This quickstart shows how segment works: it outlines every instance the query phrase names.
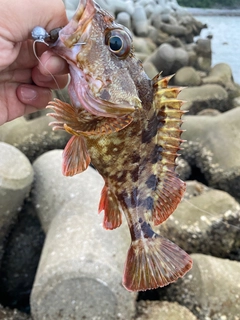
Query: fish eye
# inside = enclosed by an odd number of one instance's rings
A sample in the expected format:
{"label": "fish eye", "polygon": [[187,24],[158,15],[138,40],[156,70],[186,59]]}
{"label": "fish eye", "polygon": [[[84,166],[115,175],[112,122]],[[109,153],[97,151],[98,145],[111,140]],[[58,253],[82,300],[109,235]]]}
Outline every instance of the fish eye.
{"label": "fish eye", "polygon": [[109,47],[112,52],[118,52],[122,49],[123,45],[123,43],[122,39],[118,36],[112,36],[111,38],[110,36],[108,43]]}
{"label": "fish eye", "polygon": [[129,34],[125,31],[120,29],[113,29],[109,31],[108,31],[105,37],[105,43],[108,47],[111,53],[112,53],[120,59],[122,59],[126,58],[129,54],[131,50],[132,45],[132,41]]}

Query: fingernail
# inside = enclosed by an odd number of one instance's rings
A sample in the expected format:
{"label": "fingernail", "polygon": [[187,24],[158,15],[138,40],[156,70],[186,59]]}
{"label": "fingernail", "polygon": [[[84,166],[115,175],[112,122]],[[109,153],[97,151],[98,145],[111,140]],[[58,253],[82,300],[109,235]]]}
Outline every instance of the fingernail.
{"label": "fingernail", "polygon": [[37,95],[37,92],[35,90],[28,87],[26,87],[22,86],[20,90],[22,98],[23,99],[27,101],[31,101],[36,99]]}

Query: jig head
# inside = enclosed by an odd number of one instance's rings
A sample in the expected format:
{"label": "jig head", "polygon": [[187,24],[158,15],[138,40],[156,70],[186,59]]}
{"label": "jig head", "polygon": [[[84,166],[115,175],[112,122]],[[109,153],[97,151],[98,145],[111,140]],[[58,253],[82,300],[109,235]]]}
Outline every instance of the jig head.
{"label": "jig head", "polygon": [[33,38],[35,42],[40,42],[46,44],[48,47],[50,43],[55,43],[59,36],[59,31],[63,28],[61,27],[60,27],[53,29],[48,33],[44,28],[40,26],[35,26],[37,27],[34,27],[31,33],[32,37]]}

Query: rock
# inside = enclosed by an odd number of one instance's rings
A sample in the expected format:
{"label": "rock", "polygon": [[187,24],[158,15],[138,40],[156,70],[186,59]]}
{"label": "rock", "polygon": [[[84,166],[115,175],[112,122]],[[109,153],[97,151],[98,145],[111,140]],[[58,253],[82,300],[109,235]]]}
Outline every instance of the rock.
{"label": "rock", "polygon": [[[148,3],[145,7],[145,12],[148,19],[152,14],[153,14],[155,9],[155,4],[153,0],[152,3]],[[149,2],[151,2],[150,0]]]}
{"label": "rock", "polygon": [[167,13],[169,14],[165,13],[167,14],[162,14],[161,17],[161,21],[164,23],[177,26],[178,24],[178,23],[175,17],[174,18],[171,14]]}
{"label": "rock", "polygon": [[139,300],[137,307],[138,311],[138,315],[135,320],[191,320],[197,320],[197,319],[187,308],[176,303],[165,301],[145,301],[141,300],[140,302]]}
{"label": "rock", "polygon": [[196,68],[199,70],[208,72],[209,71],[211,67],[211,63],[212,61],[211,57],[207,57],[197,56],[196,64]]}
{"label": "rock", "polygon": [[184,36],[187,32],[187,30],[184,26],[168,24],[168,23],[161,22],[160,26],[159,26],[162,31],[170,35],[172,35],[178,37]]}
{"label": "rock", "polygon": [[159,46],[164,43],[168,41],[169,37],[167,34],[159,30],[152,26],[149,26],[148,29],[148,38],[152,40],[157,46]]}
{"label": "rock", "polygon": [[189,61],[189,66],[193,66],[195,69],[195,67],[197,64],[197,56],[195,52],[193,51],[188,51]]}
{"label": "rock", "polygon": [[233,107],[234,107],[234,98],[239,97],[240,95],[240,91],[238,85],[235,84],[233,78],[232,71],[229,65],[225,63],[219,63],[214,66],[210,71],[208,75],[208,76],[203,79],[203,83],[212,83],[220,85],[227,90],[229,97],[229,105]]}
{"label": "rock", "polygon": [[198,57],[197,59],[197,63],[196,65],[197,69],[204,71],[210,71],[211,67],[211,40],[209,39],[198,39],[197,44],[197,45],[195,48]]}
{"label": "rock", "polygon": [[0,302],[12,308],[17,308],[28,313],[29,309],[29,302],[30,294],[35,276],[44,240],[44,234],[42,230],[38,219],[35,214],[35,210],[31,204],[30,200],[24,202],[24,204],[20,213],[19,213],[17,221],[11,230],[11,232],[7,239],[7,243],[6,243],[0,271]]}
{"label": "rock", "polygon": [[210,84],[206,85],[203,85],[199,87],[192,87],[184,89],[178,96],[179,100],[180,99],[187,102],[183,104],[182,110],[188,110],[189,114],[196,114],[204,109],[209,108],[216,109],[222,112],[229,110],[231,107],[228,103],[228,94],[225,89],[218,85]]}
{"label": "rock", "polygon": [[24,313],[20,312],[19,311],[15,309],[14,310],[6,308],[5,308],[0,305],[0,320],[31,320],[32,318],[31,316]]}
{"label": "rock", "polygon": [[189,67],[185,66],[186,67],[183,67],[177,71],[175,77],[173,78],[174,82],[175,85],[180,86],[197,86],[201,85],[202,81],[202,80],[199,74],[193,67]]}
{"label": "rock", "polygon": [[64,131],[53,132],[49,124],[50,122],[55,120],[50,117],[42,116],[42,117],[27,121],[22,117],[14,120],[5,124],[0,127],[0,141],[2,141],[15,146],[17,148],[24,153],[31,162],[43,153],[49,150],[57,148],[63,148],[66,144],[69,138],[69,134]]}
{"label": "rock", "polygon": [[166,44],[167,43],[174,47],[175,48],[180,48],[185,49],[185,47],[183,43],[180,39],[173,36],[171,36],[166,40]]}
{"label": "rock", "polygon": [[209,186],[226,191],[236,198],[240,199],[240,165],[239,161],[240,157],[240,146],[238,142],[240,139],[239,123],[240,115],[240,108],[236,108],[214,117],[202,116],[186,116],[182,128],[187,130],[182,135],[182,139],[186,139],[188,142],[183,144],[183,150],[181,150],[182,157],[192,166],[197,167],[203,175]]}
{"label": "rock", "polygon": [[186,190],[184,194],[184,199],[187,200],[193,197],[199,196],[200,195],[207,191],[209,191],[209,188],[205,185],[196,180],[190,180],[186,181]]}
{"label": "rock", "polygon": [[128,28],[130,31],[131,27],[131,17],[129,13],[125,12],[122,12],[118,13],[118,14],[116,19],[117,23],[121,24]]}
{"label": "rock", "polygon": [[171,69],[171,73],[174,73],[181,68],[188,65],[189,57],[188,58],[188,53],[182,48],[175,48],[175,60],[173,65]]}
{"label": "rock", "polygon": [[227,193],[223,191],[212,189],[208,189],[208,190],[187,200],[185,199],[181,202],[175,211],[164,224],[160,225],[160,235],[167,237],[172,241],[175,242],[182,248],[189,253],[195,252],[209,254],[220,257],[229,257],[231,252],[237,251],[240,246],[240,229],[236,227],[240,224],[240,207],[237,201]]}
{"label": "rock", "polygon": [[187,307],[196,315],[198,320],[207,320],[205,319],[217,320],[221,319],[236,320],[240,320],[240,306],[239,302],[240,282],[240,262],[226,260],[205,255],[199,254],[192,254],[193,263],[193,267],[187,275],[175,283],[167,287],[167,291],[165,299],[172,301],[174,300]]}
{"label": "rock", "polygon": [[6,143],[0,142],[0,263],[2,258],[3,250],[3,243],[10,229],[10,227],[15,221],[17,217],[18,212],[22,205],[24,200],[28,194],[30,190],[33,179],[33,170],[31,165],[28,159],[16,148]]}
{"label": "rock", "polygon": [[179,175],[182,180],[186,180],[190,177],[191,173],[191,168],[189,164],[185,160],[180,157],[181,158],[177,158],[176,161],[177,166],[176,171]]}
{"label": "rock", "polygon": [[156,48],[156,46],[151,39],[139,37],[135,37],[134,35],[133,39],[133,43],[134,49],[135,52],[139,52],[144,53],[148,55],[152,53]]}
{"label": "rock", "polygon": [[140,53],[136,52],[135,55],[136,58],[142,62],[143,62],[147,59],[148,55],[149,54],[144,53]]}
{"label": "rock", "polygon": [[205,109],[197,113],[197,115],[206,116],[216,116],[221,114],[221,112],[217,110],[209,108],[207,109]]}
{"label": "rock", "polygon": [[153,63],[153,64],[159,72],[161,71],[163,72],[163,76],[168,75],[169,75],[171,69],[174,63],[175,59],[175,50],[171,45],[164,43],[166,44],[163,44],[154,52],[146,59],[146,62],[150,62]]}
{"label": "rock", "polygon": [[31,297],[31,310],[35,320],[50,319],[84,319],[116,319],[116,315],[121,319],[131,318],[136,310],[134,306],[136,295],[125,290],[121,283],[122,274],[125,258],[129,244],[129,232],[127,226],[111,231],[107,231],[102,228],[102,222],[103,216],[97,214],[99,200],[103,183],[103,179],[94,169],[90,168],[81,174],[70,178],[62,176],[61,172],[62,150],[55,150],[45,154],[35,161],[34,166],[36,178],[34,202],[44,229],[47,233],[46,239],[34,285]]}
{"label": "rock", "polygon": [[143,66],[146,73],[150,79],[151,79],[158,74],[158,71],[154,65],[150,62],[143,62]]}
{"label": "rock", "polygon": [[136,5],[134,12],[132,16],[132,21],[133,29],[136,35],[142,37],[146,37],[148,34],[148,23],[146,14],[144,9],[142,6],[138,5],[137,7]]}
{"label": "rock", "polygon": [[227,89],[233,87],[233,78],[232,71],[229,65],[225,63],[218,63],[220,64],[216,64],[210,71],[207,77],[206,76],[203,80],[204,83],[213,83],[218,84],[226,88]]}
{"label": "rock", "polygon": [[198,39],[196,43],[197,44],[196,49],[196,51],[203,56],[209,56],[211,53],[211,43],[210,39],[205,39],[199,38],[201,39]]}
{"label": "rock", "polygon": [[[103,9],[108,11],[109,12],[114,16],[119,12],[126,12],[132,15],[134,11],[134,5],[133,1],[129,0],[128,1],[120,0],[111,1],[111,2],[107,0],[97,0],[97,2]],[[71,1],[72,0],[65,0],[65,2]]]}
{"label": "rock", "polygon": [[240,96],[235,98],[234,98],[232,102],[234,108],[240,107]]}

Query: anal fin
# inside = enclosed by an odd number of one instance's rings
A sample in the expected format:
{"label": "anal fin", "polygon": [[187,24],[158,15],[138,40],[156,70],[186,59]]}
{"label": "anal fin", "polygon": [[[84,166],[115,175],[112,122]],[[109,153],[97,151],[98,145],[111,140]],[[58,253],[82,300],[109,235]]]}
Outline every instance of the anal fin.
{"label": "anal fin", "polygon": [[99,205],[98,213],[104,211],[103,227],[106,229],[110,229],[111,230],[116,228],[120,226],[122,222],[122,215],[119,209],[117,199],[114,194],[115,193],[111,192],[110,188],[105,185],[103,188]]}
{"label": "anal fin", "polygon": [[130,291],[143,291],[165,286],[175,281],[191,269],[192,263],[191,257],[183,250],[169,240],[157,235],[155,238],[144,238],[133,241],[128,252],[123,279],[123,284],[126,289]]}

